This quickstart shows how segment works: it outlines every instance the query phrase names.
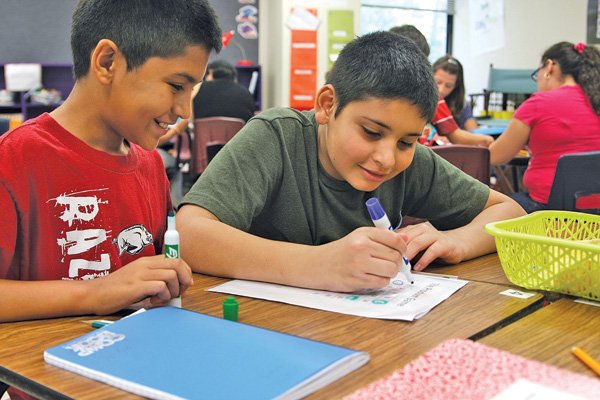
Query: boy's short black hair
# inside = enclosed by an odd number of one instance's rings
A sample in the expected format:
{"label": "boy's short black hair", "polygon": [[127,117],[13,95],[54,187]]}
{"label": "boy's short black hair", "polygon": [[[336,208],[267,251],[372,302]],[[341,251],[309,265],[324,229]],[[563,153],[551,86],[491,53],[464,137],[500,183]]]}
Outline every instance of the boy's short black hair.
{"label": "boy's short black hair", "polygon": [[434,81],[431,65],[425,56],[411,40],[390,32],[379,31],[367,34],[357,38],[346,45],[340,53],[326,81],[335,88],[337,100],[336,116],[349,102],[370,98],[393,99],[404,99],[417,106],[420,110],[421,115],[427,122],[431,120],[437,107],[438,95],[438,90]]}
{"label": "boy's short black hair", "polygon": [[220,79],[232,81],[235,81],[237,77],[237,72],[234,66],[230,63],[224,60],[214,60],[208,64],[207,68],[211,73],[213,79]]}
{"label": "boy's short black hair", "polygon": [[221,32],[214,11],[207,0],[80,0],[74,9],[71,30],[71,44],[73,55],[75,80],[88,74],[90,63],[90,56],[100,39],[109,39],[116,43],[126,60],[128,70],[132,70],[142,65],[151,57],[172,57],[182,54],[188,45],[203,45],[209,52],[215,49],[218,53],[222,47]]}
{"label": "boy's short black hair", "polygon": [[428,44],[427,40],[423,34],[413,25],[405,24],[406,25],[397,26],[390,29],[389,31],[408,38],[414,41],[414,42],[425,55],[428,56],[430,55],[430,48]]}

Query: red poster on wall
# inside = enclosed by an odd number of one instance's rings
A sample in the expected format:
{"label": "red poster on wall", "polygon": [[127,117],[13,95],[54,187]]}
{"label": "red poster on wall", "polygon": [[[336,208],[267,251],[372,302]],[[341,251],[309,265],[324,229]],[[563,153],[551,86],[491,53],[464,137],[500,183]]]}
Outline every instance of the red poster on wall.
{"label": "red poster on wall", "polygon": [[[311,110],[314,106],[314,99],[316,91],[317,75],[317,30],[295,29],[291,28],[290,92],[290,107],[300,110]],[[318,11],[315,9],[305,10],[316,16]]]}

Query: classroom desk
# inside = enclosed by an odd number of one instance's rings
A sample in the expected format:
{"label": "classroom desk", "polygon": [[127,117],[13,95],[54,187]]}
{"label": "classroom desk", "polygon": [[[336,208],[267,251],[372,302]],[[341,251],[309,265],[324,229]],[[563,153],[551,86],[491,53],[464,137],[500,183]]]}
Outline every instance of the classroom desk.
{"label": "classroom desk", "polygon": [[[506,188],[506,194],[510,194],[524,190],[522,183],[524,173],[528,166],[530,158],[528,154],[526,155],[520,153],[507,163],[494,166],[494,170],[498,179],[500,184]],[[508,173],[510,173],[511,178],[507,177]]]}
{"label": "classroom desk", "polygon": [[596,360],[600,360],[600,307],[575,302],[568,298],[563,298],[479,340],[479,342],[525,357],[578,373],[596,377],[596,375],[573,355],[570,350],[572,346],[578,346],[582,348]]}
{"label": "classroom desk", "polygon": [[[419,320],[412,322],[379,320],[334,313],[251,298],[238,297],[240,322],[369,352],[371,358],[369,363],[354,372],[313,394],[310,398],[319,399],[338,398],[390,373],[449,338],[476,338],[533,311],[541,306],[542,296],[538,294],[530,299],[519,299],[498,294],[506,287],[480,282],[471,282]],[[88,399],[123,398],[128,399],[137,397],[112,387],[46,364],[43,360],[43,351],[47,348],[77,337],[91,331],[90,327],[80,322],[90,316],[0,324],[0,381],[19,386],[42,398],[60,398],[61,394],[68,397]],[[194,278],[195,284],[184,297],[183,304],[185,308],[217,316],[222,316],[221,303],[227,295],[204,290],[227,280],[195,274]],[[177,366],[168,366],[169,371]]]}
{"label": "classroom desk", "polygon": [[492,126],[488,127],[479,127],[472,130],[470,131],[473,133],[478,134],[482,134],[491,136],[495,137],[500,135],[506,130],[506,126]]}
{"label": "classroom desk", "polygon": [[441,274],[455,276],[459,278],[471,281],[489,283],[507,286],[514,288],[519,288],[519,286],[515,285],[509,281],[505,274],[498,257],[497,253],[493,253],[454,265],[442,266],[429,266],[423,271],[428,273]]}
{"label": "classroom desk", "polygon": [[511,119],[486,118],[476,118],[478,124],[482,126],[504,127],[507,127],[511,121]]}

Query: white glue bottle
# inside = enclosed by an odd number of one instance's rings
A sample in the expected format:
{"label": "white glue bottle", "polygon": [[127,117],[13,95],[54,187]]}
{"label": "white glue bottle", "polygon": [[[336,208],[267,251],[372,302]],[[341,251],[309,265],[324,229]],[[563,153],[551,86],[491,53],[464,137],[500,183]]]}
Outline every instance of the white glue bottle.
{"label": "white glue bottle", "polygon": [[[180,258],[179,241],[179,234],[176,229],[175,215],[171,210],[168,215],[167,224],[167,229],[164,236],[164,252],[165,258]],[[177,296],[179,297],[174,298],[169,301],[169,305],[175,307],[182,308],[182,303],[181,296]]]}

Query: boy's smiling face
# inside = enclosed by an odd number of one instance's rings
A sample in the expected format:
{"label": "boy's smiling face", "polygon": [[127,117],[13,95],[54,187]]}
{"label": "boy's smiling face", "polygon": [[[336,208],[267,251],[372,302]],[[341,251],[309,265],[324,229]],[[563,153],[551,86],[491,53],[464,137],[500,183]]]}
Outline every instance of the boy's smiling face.
{"label": "boy's smiling face", "polygon": [[357,190],[373,191],[384,182],[393,178],[408,167],[413,159],[417,141],[427,122],[421,115],[418,107],[402,99],[391,99],[369,98],[365,100],[351,102],[335,117],[335,106],[316,107],[316,117],[319,124],[319,158],[326,172],[336,179],[346,181]]}
{"label": "boy's smiling face", "polygon": [[152,57],[138,68],[127,72],[125,62],[115,63],[115,70],[103,118],[105,130],[116,139],[120,137],[137,144],[147,150],[155,149],[160,137],[167,133],[167,124],[174,124],[179,117],[186,118],[190,117],[191,107],[191,97],[194,86],[200,82],[205,72],[209,53],[203,46],[187,46],[183,54],[170,58]]}

